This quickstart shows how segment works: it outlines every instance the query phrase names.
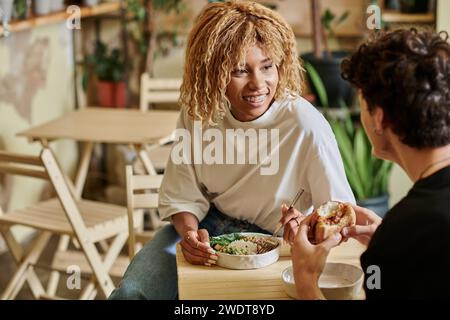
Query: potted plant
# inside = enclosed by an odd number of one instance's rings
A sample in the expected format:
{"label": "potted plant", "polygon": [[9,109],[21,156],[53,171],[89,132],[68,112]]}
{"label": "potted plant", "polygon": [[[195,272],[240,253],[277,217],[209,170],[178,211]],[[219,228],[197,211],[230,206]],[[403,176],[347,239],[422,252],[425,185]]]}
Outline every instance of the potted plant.
{"label": "potted plant", "polygon": [[335,135],[344,164],[346,175],[352,189],[357,200],[358,205],[368,208],[372,210],[382,217],[388,210],[388,202],[389,198],[388,191],[388,181],[392,167],[391,162],[376,158],[371,154],[372,146],[360,123],[355,126],[352,120],[351,113],[347,110],[344,114],[343,118],[336,118],[326,115]]}
{"label": "potted plant", "polygon": [[[321,15],[321,4],[320,0],[311,0],[312,24],[313,44],[314,52],[303,54],[301,57],[304,61],[309,62],[315,68],[322,78],[328,94],[329,102],[329,107],[338,107],[341,99],[348,105],[352,105],[354,97],[354,91],[349,83],[342,79],[340,71],[340,62],[350,53],[343,51],[331,51],[328,42],[329,37],[335,36],[333,29],[347,19],[349,12],[345,11],[342,15],[337,16],[327,8]],[[314,86],[311,85],[311,79],[308,78],[313,93],[317,96]],[[316,102],[320,105],[320,100]]]}
{"label": "potted plant", "polygon": [[16,19],[23,20],[28,18],[29,14],[29,9],[31,5],[31,0],[15,0],[14,3],[14,9],[15,13],[14,15]]}
{"label": "potted plant", "polygon": [[125,63],[122,52],[119,48],[112,49],[109,53],[107,46],[99,40],[96,44],[95,52],[86,58],[86,63],[94,72],[97,79],[97,93],[98,103],[102,106],[107,107],[124,108],[126,104],[126,85],[124,80],[125,72]]}
{"label": "potted plant", "polygon": [[342,157],[347,178],[357,201],[358,205],[368,208],[372,210],[382,217],[388,211],[388,180],[391,172],[392,166],[391,162],[375,158],[372,154],[372,146],[359,121],[353,120],[351,112],[341,103],[344,108],[338,115],[334,114],[327,108],[328,100],[324,84],[314,67],[309,64],[306,67],[313,84],[318,94],[318,98],[325,107],[324,114],[330,124],[335,135],[340,152]]}

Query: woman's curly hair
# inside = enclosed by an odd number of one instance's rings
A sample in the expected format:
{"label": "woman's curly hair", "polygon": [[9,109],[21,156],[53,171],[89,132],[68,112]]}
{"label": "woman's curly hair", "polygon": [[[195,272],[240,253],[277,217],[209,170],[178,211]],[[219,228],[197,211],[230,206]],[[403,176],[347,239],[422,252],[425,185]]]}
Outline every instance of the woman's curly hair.
{"label": "woman's curly hair", "polygon": [[411,29],[378,34],[361,46],[358,51],[342,63],[342,76],[360,89],[371,113],[375,107],[381,107],[385,115],[385,122],[399,137],[401,142],[407,145],[418,149],[444,146],[450,143],[450,46],[448,42],[448,36],[447,32],[436,33]]}
{"label": "woman's curly hair", "polygon": [[229,102],[226,96],[226,88],[231,79],[231,72],[245,64],[245,58],[247,50],[256,44],[260,45],[278,68],[279,81],[275,96],[275,100],[288,94],[299,95],[301,90],[303,70],[297,55],[295,36],[291,28],[279,14],[257,3],[244,1],[230,1],[222,3],[211,3],[200,13],[190,34],[187,45],[183,82],[181,88],[180,104],[187,109],[189,114],[193,119],[205,121],[214,124],[223,117],[226,106]]}

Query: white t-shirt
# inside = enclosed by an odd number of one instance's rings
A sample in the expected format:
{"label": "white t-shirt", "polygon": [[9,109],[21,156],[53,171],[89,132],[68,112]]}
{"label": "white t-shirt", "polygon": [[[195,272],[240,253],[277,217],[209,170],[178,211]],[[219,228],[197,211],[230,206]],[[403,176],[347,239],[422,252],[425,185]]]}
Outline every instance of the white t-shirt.
{"label": "white t-shirt", "polygon": [[[205,128],[191,120],[185,111],[181,112],[177,127],[183,138],[173,147],[171,157],[167,165],[160,192],[159,209],[162,219],[169,220],[172,215],[185,211],[194,214],[200,222],[205,217],[212,202],[225,215],[253,223],[268,231],[273,232],[281,216],[281,204],[289,205],[299,189],[303,187],[305,191],[295,206],[300,212],[309,213],[316,207],[329,200],[336,200],[355,203],[355,200],[346,178],[343,165],[334,135],[327,121],[309,102],[302,98],[287,98],[280,101],[275,101],[265,113],[254,121],[240,122],[227,110],[224,119],[214,127]],[[190,133],[190,141],[183,136]],[[236,136],[245,143],[237,143]],[[184,163],[180,163],[180,155],[184,157]]]}

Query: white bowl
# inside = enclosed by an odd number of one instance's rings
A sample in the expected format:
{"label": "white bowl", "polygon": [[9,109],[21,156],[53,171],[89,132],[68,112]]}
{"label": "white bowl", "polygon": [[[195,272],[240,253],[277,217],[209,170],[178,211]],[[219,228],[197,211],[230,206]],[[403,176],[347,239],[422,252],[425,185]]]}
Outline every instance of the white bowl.
{"label": "white bowl", "polygon": [[[363,271],[358,267],[348,264],[327,262],[319,280],[319,287],[327,300],[351,300],[357,297],[362,287],[364,276]],[[297,294],[292,269],[292,265],[283,271],[282,274],[283,286],[287,294],[291,297],[296,299],[298,298]]]}
{"label": "white bowl", "polygon": [[[276,247],[276,248],[272,250],[262,254],[248,255],[236,255],[228,254],[220,252],[216,252],[218,256],[217,265],[221,267],[232,269],[253,269],[262,268],[271,264],[275,263],[279,258],[281,243]],[[250,233],[242,232],[238,234],[246,236],[271,237],[270,235],[259,233]]]}

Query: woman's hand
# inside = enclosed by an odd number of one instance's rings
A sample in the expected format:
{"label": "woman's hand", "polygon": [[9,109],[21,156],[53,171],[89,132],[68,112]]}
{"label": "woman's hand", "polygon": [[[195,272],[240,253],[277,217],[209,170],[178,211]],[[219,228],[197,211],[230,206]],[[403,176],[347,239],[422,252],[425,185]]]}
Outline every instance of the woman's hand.
{"label": "woman's hand", "polygon": [[352,237],[350,238],[354,238],[362,244],[367,246],[376,230],[383,220],[379,216],[372,211],[368,209],[351,204],[356,214],[356,226],[346,227],[341,231],[341,235],[346,239]]}
{"label": "woman's hand", "polygon": [[201,229],[197,230],[190,230],[185,233],[180,243],[182,248],[182,252],[185,258],[189,263],[193,264],[197,264],[209,266],[216,264],[218,257],[215,252],[210,246],[209,241],[209,235],[207,229]]}
{"label": "woman's hand", "polygon": [[294,240],[295,234],[296,234],[301,222],[305,217],[304,215],[294,208],[287,210],[290,208],[283,203],[281,209],[282,213],[282,217],[279,223],[282,226],[284,226],[283,239],[291,245]]}
{"label": "woman's hand", "polygon": [[182,253],[187,261],[192,264],[200,264],[208,266],[215,264],[218,258],[214,250],[210,247],[209,240],[209,235],[207,229],[202,229],[198,230],[198,226],[199,224],[196,216],[189,212],[180,212],[172,216],[172,222],[177,232],[182,238],[180,244],[182,248]]}
{"label": "woman's hand", "polygon": [[299,299],[325,299],[318,286],[318,280],[324,268],[328,254],[331,249],[339,244],[342,238],[339,232],[331,235],[319,244],[315,245],[310,242],[308,238],[308,232],[311,227],[312,217],[311,215],[303,220],[295,237],[291,249],[293,265],[293,270],[297,292]]}

